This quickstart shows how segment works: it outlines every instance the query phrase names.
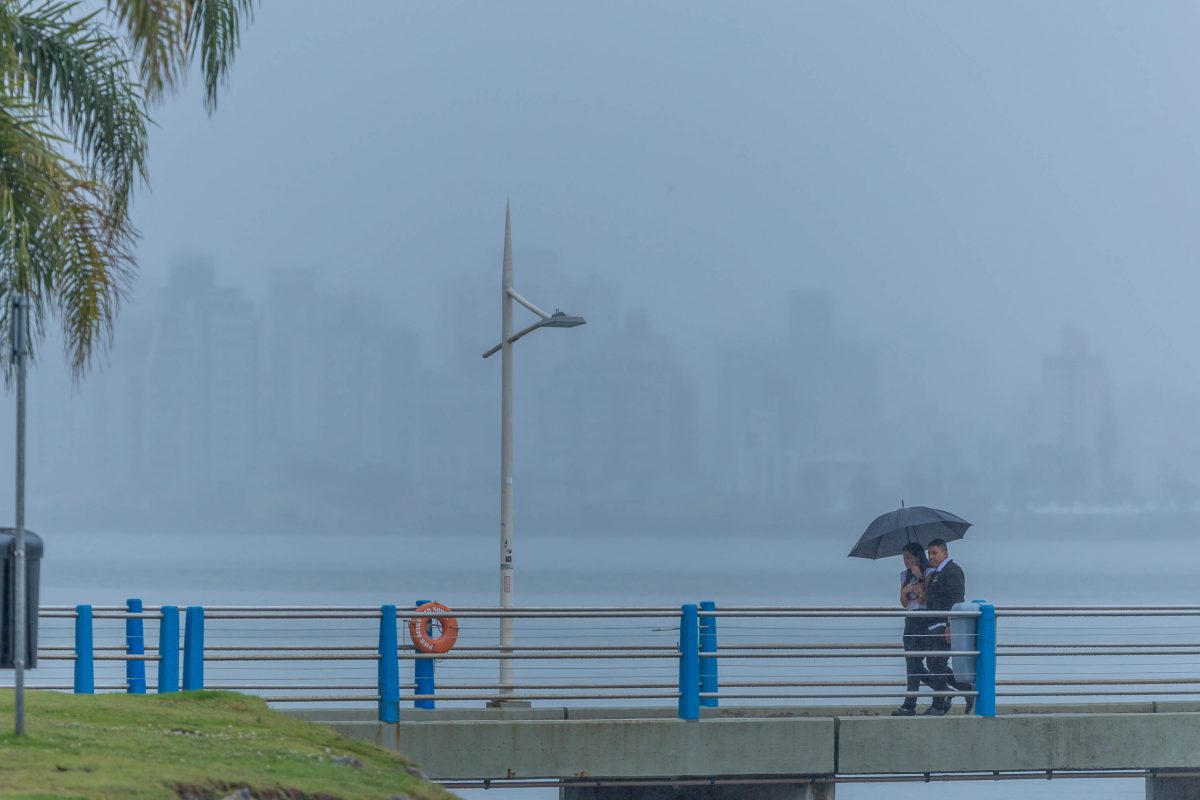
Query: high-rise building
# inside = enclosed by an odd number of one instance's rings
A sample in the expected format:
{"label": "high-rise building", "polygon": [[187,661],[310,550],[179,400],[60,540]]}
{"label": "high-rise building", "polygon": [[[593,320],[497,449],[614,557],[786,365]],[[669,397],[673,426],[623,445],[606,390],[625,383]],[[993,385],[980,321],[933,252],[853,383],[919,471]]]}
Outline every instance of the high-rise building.
{"label": "high-rise building", "polygon": [[1025,490],[1035,502],[1073,502],[1087,499],[1112,476],[1116,457],[1117,427],[1112,405],[1107,367],[1103,359],[1089,350],[1086,335],[1079,329],[1068,325],[1063,331],[1059,352],[1043,358],[1040,384],[1032,404],[1032,426],[1029,439],[1029,462],[1024,472]]}
{"label": "high-rise building", "polygon": [[698,473],[697,453],[698,399],[694,382],[685,370],[669,338],[653,327],[650,316],[642,310],[626,314],[619,329],[604,331],[602,322],[589,338],[576,334],[572,353],[540,376],[527,397],[535,426],[532,442],[537,480],[550,492],[559,492],[557,503],[588,507],[608,504],[659,505],[695,492]]}
{"label": "high-rise building", "polygon": [[837,334],[832,298],[825,292],[803,291],[789,296],[786,332],[779,342],[757,342],[718,354],[713,423],[708,430],[716,443],[713,467],[741,497],[762,507],[802,500],[827,508],[855,503],[854,480],[862,481],[883,426],[878,370],[873,350]]}
{"label": "high-rise building", "polygon": [[197,489],[242,490],[255,465],[257,437],[256,418],[257,394],[258,320],[253,304],[236,288],[216,284],[214,266],[207,260],[189,260],[176,265],[162,294],[160,310],[150,325],[146,358],[144,395],[146,451],[154,454],[144,479],[171,496],[195,496]]}

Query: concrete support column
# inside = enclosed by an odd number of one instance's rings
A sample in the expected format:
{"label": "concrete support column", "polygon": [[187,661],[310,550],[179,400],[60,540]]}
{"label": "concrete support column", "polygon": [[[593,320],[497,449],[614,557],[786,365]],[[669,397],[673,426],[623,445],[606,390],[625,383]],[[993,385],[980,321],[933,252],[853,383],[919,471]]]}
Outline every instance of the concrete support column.
{"label": "concrete support column", "polygon": [[560,789],[560,800],[749,800],[834,800],[836,785],[831,782],[825,783],[781,784],[748,784],[633,786],[566,786]]}
{"label": "concrete support column", "polygon": [[[1146,792],[1146,800],[1200,800],[1200,778],[1194,777],[1174,777],[1168,772],[1159,772],[1155,775],[1147,778],[1145,782]],[[1195,775],[1193,770],[1189,775]]]}

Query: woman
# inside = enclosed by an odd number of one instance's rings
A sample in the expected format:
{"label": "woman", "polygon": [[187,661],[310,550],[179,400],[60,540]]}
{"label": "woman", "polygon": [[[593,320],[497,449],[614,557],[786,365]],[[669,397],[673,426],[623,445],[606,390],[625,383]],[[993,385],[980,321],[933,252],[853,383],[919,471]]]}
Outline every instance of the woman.
{"label": "woman", "polygon": [[[905,568],[901,576],[899,600],[902,607],[911,611],[926,609],[926,595],[925,578],[931,571],[924,548],[919,543],[911,542],[906,544],[902,553]],[[923,657],[906,655],[907,692],[901,706],[892,712],[892,716],[914,716],[920,683],[930,675],[925,665]],[[926,650],[927,632],[924,619],[919,617],[906,617],[902,642],[906,653]]]}

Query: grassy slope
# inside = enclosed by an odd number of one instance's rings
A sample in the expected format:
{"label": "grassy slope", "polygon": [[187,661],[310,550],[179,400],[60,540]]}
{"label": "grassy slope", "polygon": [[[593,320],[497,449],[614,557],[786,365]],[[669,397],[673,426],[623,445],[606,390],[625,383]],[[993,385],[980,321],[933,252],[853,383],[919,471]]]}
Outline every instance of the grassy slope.
{"label": "grassy slope", "polygon": [[[455,796],[407,773],[405,760],[396,754],[340,737],[330,729],[272,712],[258,699],[232,693],[211,691],[148,696],[110,695],[83,696],[41,691],[27,693],[27,736],[18,740],[12,733],[13,691],[3,690],[0,699],[0,798],[119,798],[129,800],[178,797],[174,786],[187,785],[216,790],[215,798],[232,793],[223,788],[246,786],[256,793],[284,789],[300,790],[303,794],[353,800],[407,795],[415,800],[444,800]],[[331,763],[336,756],[349,756],[362,763],[362,768]]]}

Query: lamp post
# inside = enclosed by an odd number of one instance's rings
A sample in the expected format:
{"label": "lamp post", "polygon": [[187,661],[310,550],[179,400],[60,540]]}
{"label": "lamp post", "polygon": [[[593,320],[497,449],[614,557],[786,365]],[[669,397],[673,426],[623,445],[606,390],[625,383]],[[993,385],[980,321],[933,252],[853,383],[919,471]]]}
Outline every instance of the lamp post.
{"label": "lamp post", "polygon": [[[542,327],[568,328],[586,324],[582,317],[567,315],[557,309],[552,315],[542,310],[518,294],[513,287],[510,207],[506,204],[502,281],[502,334],[500,342],[482,355],[485,359],[498,352],[502,354],[501,397],[500,555],[500,607],[505,610],[514,606],[514,535],[512,513],[513,487],[513,390],[512,345],[522,337]],[[499,672],[500,704],[513,694],[511,659],[501,658]],[[513,333],[513,304],[514,300],[535,314],[539,320]],[[500,653],[510,653],[513,645],[513,618],[500,617]]]}

